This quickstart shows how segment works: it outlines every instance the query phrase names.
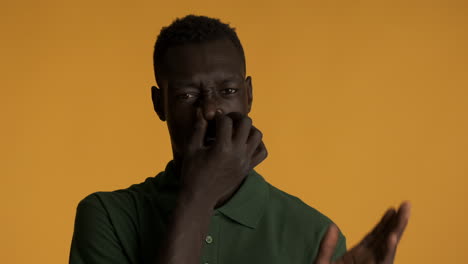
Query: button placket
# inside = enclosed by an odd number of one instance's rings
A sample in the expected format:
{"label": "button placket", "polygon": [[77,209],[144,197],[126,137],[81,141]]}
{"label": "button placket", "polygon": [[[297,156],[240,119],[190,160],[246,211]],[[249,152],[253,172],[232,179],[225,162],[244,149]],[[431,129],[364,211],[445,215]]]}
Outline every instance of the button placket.
{"label": "button placket", "polygon": [[204,264],[216,264],[217,262],[218,246],[219,242],[217,237],[219,228],[219,223],[220,219],[218,214],[214,214],[211,219],[209,230],[207,234],[204,239],[204,243],[203,256],[201,263]]}

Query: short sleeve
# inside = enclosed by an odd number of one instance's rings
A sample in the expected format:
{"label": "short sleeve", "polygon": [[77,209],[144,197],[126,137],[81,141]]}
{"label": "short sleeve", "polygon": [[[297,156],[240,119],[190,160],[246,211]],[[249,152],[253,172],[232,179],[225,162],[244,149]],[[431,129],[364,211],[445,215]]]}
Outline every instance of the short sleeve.
{"label": "short sleeve", "polygon": [[76,264],[131,264],[124,252],[113,227],[108,214],[105,208],[99,198],[96,194],[92,194],[81,200],[78,205],[75,218],[74,229],[69,258],[69,264]]}
{"label": "short sleeve", "polygon": [[339,239],[336,246],[335,251],[333,255],[332,260],[335,261],[346,253],[347,248],[346,247],[346,239],[342,233],[340,231],[339,235]]}

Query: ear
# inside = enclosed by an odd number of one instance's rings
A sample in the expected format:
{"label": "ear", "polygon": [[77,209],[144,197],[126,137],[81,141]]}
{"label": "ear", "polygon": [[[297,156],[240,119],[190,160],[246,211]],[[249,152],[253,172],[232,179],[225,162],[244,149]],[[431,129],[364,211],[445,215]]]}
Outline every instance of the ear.
{"label": "ear", "polygon": [[248,109],[247,113],[250,113],[252,105],[253,98],[253,94],[252,87],[251,76],[248,76],[245,81],[246,81],[247,94],[248,100]]}
{"label": "ear", "polygon": [[165,117],[164,108],[163,102],[164,102],[161,89],[155,86],[152,86],[151,88],[152,100],[155,112],[156,112],[159,117],[161,121],[166,121]]}

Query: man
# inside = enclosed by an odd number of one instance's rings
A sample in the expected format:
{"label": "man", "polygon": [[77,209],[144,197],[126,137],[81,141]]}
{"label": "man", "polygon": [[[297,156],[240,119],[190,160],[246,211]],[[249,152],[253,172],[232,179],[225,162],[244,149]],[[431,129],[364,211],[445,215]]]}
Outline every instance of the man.
{"label": "man", "polygon": [[401,237],[409,217],[409,203],[404,203],[399,210],[389,209],[380,222],[362,242],[346,253],[345,238],[331,220],[299,199],[271,185],[253,169],[266,158],[267,152],[260,131],[254,127],[249,116],[253,99],[251,76],[246,76],[245,58],[242,46],[233,28],[213,18],[189,15],[162,29],[155,46],[154,63],[156,81],[159,87],[151,87],[154,109],[161,120],[167,122],[173,153],[173,160],[168,163],[164,171],[142,183],[112,192],[97,192],[86,197],[78,205],[69,262],[73,264],[86,263],[169,263],[173,264],[210,263],[292,263],[296,264],[355,263],[393,263],[397,243]]}

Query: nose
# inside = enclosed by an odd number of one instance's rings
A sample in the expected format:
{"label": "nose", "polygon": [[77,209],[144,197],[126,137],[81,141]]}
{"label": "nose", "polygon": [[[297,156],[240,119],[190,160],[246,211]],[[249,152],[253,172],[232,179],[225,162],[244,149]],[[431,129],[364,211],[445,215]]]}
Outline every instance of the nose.
{"label": "nose", "polygon": [[202,111],[204,116],[206,120],[211,120],[215,118],[217,112],[223,113],[223,111],[220,107],[216,99],[212,96],[205,96],[201,101],[200,106],[201,104]]}

